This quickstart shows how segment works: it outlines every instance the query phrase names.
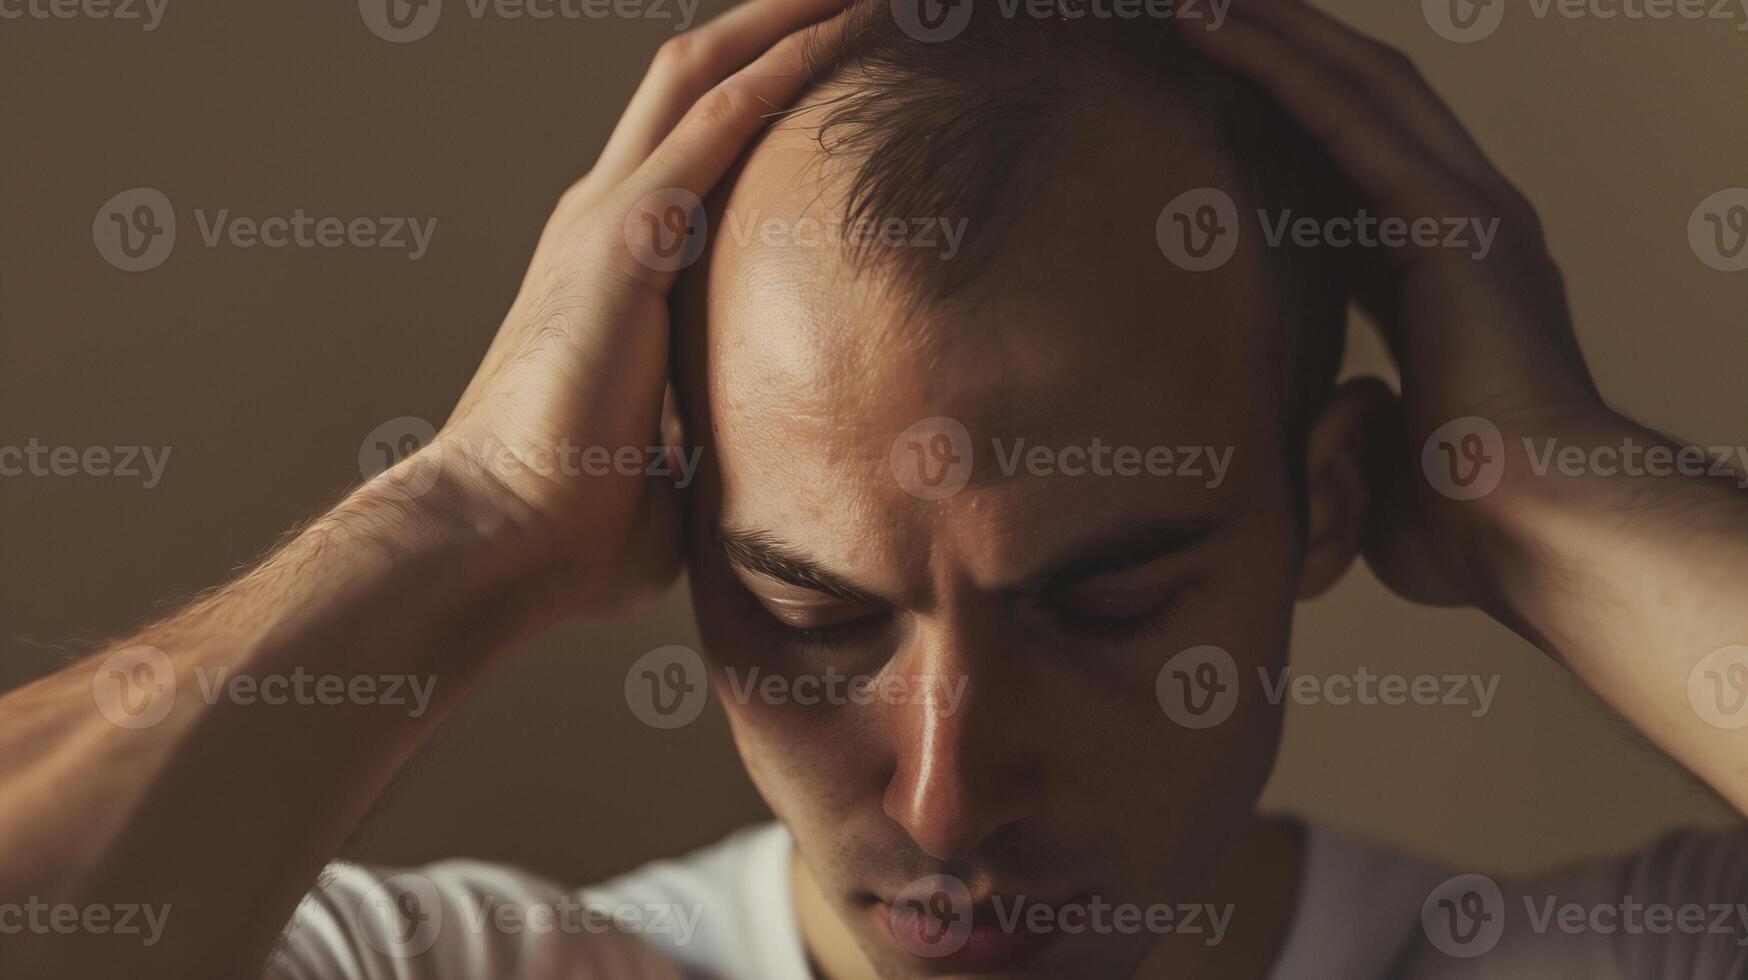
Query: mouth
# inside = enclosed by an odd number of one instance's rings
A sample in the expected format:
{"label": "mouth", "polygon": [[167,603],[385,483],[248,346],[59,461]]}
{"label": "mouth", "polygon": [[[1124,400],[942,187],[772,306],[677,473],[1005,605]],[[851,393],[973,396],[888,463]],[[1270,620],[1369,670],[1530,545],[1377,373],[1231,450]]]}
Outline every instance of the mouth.
{"label": "mouth", "polygon": [[1021,891],[1004,894],[986,892],[975,898],[958,879],[938,878],[915,883],[890,900],[868,896],[868,912],[921,972],[935,974],[1013,971],[1037,960],[1064,937],[1064,930],[1056,927],[1062,908],[1085,902],[1093,892],[1081,892],[1062,899],[1038,900]]}

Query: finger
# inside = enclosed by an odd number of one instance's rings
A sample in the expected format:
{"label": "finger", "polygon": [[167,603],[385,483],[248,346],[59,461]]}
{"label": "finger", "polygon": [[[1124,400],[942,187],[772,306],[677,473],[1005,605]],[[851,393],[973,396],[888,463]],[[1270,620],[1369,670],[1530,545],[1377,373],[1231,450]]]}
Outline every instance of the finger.
{"label": "finger", "polygon": [[747,65],[783,38],[844,8],[844,0],[747,0],[695,30],[677,35],[662,45],[597,162],[595,169],[609,185],[625,178],[648,157],[698,99],[732,73]]}
{"label": "finger", "polygon": [[[676,202],[687,201],[694,210],[736,161],[752,139],[766,127],[768,118],[788,107],[808,83],[803,53],[823,33],[841,28],[842,15],[788,36],[753,62],[703,94],[619,191],[623,205],[612,212],[623,215],[622,256],[631,260],[622,266],[634,279],[664,290],[672,283],[677,266],[650,261],[650,254],[662,253],[654,240],[663,236],[662,228]],[[682,232],[689,237],[695,231],[687,226]]]}
{"label": "finger", "polygon": [[1350,83],[1323,64],[1272,33],[1252,23],[1231,19],[1217,31],[1186,31],[1182,35],[1216,61],[1253,80],[1311,135],[1357,188],[1387,213],[1404,218],[1476,213],[1480,204],[1467,184],[1426,149],[1408,137]]}
{"label": "finger", "polygon": [[1359,88],[1395,125],[1466,180],[1486,191],[1508,197],[1517,194],[1448,104],[1425,79],[1413,62],[1400,51],[1361,33],[1301,0],[1253,0],[1236,6],[1241,15],[1256,22]]}

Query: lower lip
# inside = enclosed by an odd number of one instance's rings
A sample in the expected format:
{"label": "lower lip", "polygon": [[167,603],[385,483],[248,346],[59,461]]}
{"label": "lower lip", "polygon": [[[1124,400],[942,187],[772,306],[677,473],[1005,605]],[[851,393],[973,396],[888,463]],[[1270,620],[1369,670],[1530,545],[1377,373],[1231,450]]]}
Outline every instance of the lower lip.
{"label": "lower lip", "polygon": [[1001,919],[992,908],[981,906],[973,912],[970,928],[951,931],[938,921],[917,913],[894,913],[886,901],[876,901],[871,908],[903,951],[928,973],[980,973],[1015,968],[1039,956],[1062,936],[1060,931],[1033,932],[1016,922],[1014,931],[1003,931]]}

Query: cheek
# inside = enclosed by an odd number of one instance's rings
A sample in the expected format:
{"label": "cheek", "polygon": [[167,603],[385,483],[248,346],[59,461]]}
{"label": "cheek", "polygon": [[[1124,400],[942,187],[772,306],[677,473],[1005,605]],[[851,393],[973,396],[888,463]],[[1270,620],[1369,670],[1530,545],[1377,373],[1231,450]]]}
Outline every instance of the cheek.
{"label": "cheek", "polygon": [[1078,718],[1059,718],[1056,748],[1079,775],[1078,784],[1097,799],[1096,809],[1146,854],[1177,841],[1161,859],[1176,862],[1211,850],[1229,828],[1240,825],[1255,807],[1278,750],[1283,712],[1278,698],[1270,698],[1285,662],[1290,635],[1295,581],[1294,548],[1285,529],[1253,525],[1231,531],[1204,580],[1186,597],[1180,620],[1163,635],[1141,642],[1117,655],[1123,666],[1111,683],[1087,692]]}
{"label": "cheek", "polygon": [[878,807],[887,769],[880,765],[886,748],[876,739],[863,736],[859,708],[810,708],[778,703],[748,687],[745,675],[731,676],[729,667],[711,660],[713,686],[727,716],[736,747],[752,783],[776,816],[804,838],[862,823],[865,810]]}
{"label": "cheek", "polygon": [[694,558],[689,577],[696,616],[713,689],[727,716],[738,751],[753,782],[770,807],[785,821],[799,822],[805,814],[843,813],[871,795],[879,798],[881,760],[888,757],[865,710],[818,704],[827,693],[770,647],[753,604],[723,562]]}

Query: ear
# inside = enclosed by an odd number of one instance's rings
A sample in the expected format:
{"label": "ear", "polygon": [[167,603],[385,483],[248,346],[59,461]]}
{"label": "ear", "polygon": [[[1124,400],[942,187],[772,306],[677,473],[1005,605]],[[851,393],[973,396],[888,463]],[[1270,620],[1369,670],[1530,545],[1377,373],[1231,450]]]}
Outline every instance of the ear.
{"label": "ear", "polygon": [[1338,581],[1359,553],[1371,504],[1369,468],[1376,455],[1381,419],[1394,403],[1394,395],[1381,379],[1366,377],[1348,380],[1337,387],[1308,433],[1305,456],[1306,538],[1299,593],[1301,600],[1321,595]]}

